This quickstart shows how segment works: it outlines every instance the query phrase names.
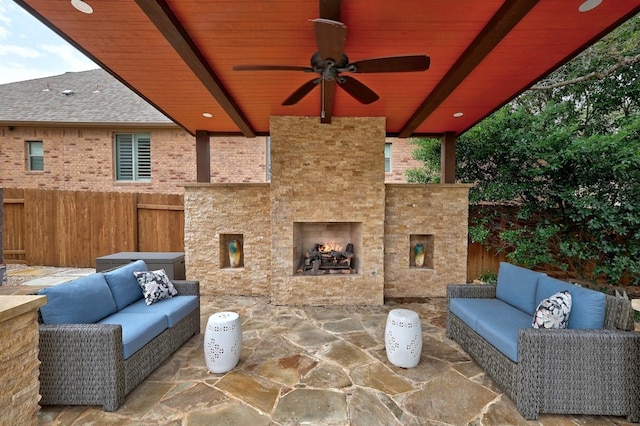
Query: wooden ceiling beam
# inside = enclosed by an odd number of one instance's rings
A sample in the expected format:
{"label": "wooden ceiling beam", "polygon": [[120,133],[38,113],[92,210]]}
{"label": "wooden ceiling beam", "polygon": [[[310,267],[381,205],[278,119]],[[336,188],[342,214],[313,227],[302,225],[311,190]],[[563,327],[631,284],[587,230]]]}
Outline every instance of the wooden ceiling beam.
{"label": "wooden ceiling beam", "polygon": [[399,137],[410,137],[419,126],[423,122],[431,115],[499,43],[529,12],[538,2],[538,0],[507,0],[458,59],[444,77],[415,112],[399,133]]}
{"label": "wooden ceiling beam", "polygon": [[256,133],[243,113],[222,84],[206,60],[166,2],[162,0],[135,0],[138,5],[181,57],[238,127],[245,137],[255,137]]}

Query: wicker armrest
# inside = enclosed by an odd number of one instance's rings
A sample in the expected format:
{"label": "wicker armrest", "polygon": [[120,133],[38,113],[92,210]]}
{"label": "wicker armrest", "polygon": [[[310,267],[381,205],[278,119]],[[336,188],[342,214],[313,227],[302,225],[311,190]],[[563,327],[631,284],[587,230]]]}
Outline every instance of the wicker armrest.
{"label": "wicker armrest", "polygon": [[174,286],[178,292],[178,295],[195,295],[200,296],[199,287],[199,281],[183,280],[171,280]]}
{"label": "wicker armrest", "polygon": [[491,284],[453,284],[447,286],[447,300],[454,298],[496,298],[496,286]]}
{"label": "wicker armrest", "polygon": [[583,413],[605,413],[617,410],[620,415],[627,414],[630,419],[637,419],[640,414],[640,375],[637,368],[637,363],[640,356],[640,333],[616,330],[561,330],[521,329],[519,333],[518,352],[518,407],[523,415],[546,411],[561,412],[565,409]]}
{"label": "wicker armrest", "polygon": [[53,325],[39,324],[39,333],[40,382],[41,386],[42,404],[57,404],[61,401],[76,401],[80,404],[104,404],[106,409],[115,410],[124,399],[125,378],[122,339],[122,326],[113,324],[67,324]]}

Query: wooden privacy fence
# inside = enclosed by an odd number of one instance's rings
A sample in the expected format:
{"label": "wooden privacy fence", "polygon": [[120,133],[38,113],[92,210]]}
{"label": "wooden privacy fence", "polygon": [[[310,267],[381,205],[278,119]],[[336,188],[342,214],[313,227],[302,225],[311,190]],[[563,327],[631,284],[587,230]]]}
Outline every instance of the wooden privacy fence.
{"label": "wooden privacy fence", "polygon": [[[31,265],[82,267],[95,267],[95,258],[122,251],[184,251],[184,204],[182,195],[43,190],[27,189],[4,189],[4,214],[3,251],[5,263],[25,263]],[[486,272],[497,272],[499,262],[505,258],[488,251],[481,244],[469,243],[466,280],[471,281]]]}
{"label": "wooden privacy fence", "polygon": [[500,262],[506,261],[506,257],[504,253],[497,253],[494,251],[488,251],[486,247],[481,244],[469,242],[468,246],[467,267],[467,281],[471,282],[487,272],[492,272],[497,274]]}
{"label": "wooden privacy fence", "polygon": [[31,265],[44,265],[78,267],[95,267],[95,257],[123,251],[184,251],[184,209],[183,196],[168,194],[149,194],[21,189],[4,188],[4,208],[3,255],[5,263],[25,263]]}

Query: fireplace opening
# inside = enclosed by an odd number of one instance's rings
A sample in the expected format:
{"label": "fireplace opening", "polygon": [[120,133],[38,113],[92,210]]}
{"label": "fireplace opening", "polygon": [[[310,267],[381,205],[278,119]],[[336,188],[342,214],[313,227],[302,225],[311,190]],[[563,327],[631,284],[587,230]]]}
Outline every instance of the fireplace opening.
{"label": "fireplace opening", "polygon": [[298,275],[335,275],[354,274],[358,273],[358,258],[361,254],[360,249],[362,245],[362,222],[295,222],[293,228],[293,274]]}

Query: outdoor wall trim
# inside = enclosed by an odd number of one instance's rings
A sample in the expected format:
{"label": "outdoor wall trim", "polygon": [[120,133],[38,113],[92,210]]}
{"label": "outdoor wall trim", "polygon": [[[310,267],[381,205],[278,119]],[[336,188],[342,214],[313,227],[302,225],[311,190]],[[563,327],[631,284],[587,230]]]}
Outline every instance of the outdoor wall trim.
{"label": "outdoor wall trim", "polygon": [[436,188],[440,189],[445,188],[453,188],[457,189],[464,188],[471,188],[475,186],[474,184],[462,183],[456,183],[434,184],[410,183],[386,183],[385,186],[388,187],[400,187],[404,188],[411,187],[419,187]]}
{"label": "outdoor wall trim", "polygon": [[238,182],[230,183],[232,182],[222,183],[213,183],[204,182],[200,183],[185,183],[183,186],[186,188],[210,188],[208,187],[216,188],[239,187],[269,187],[270,183],[253,182],[249,182],[245,183]]}

